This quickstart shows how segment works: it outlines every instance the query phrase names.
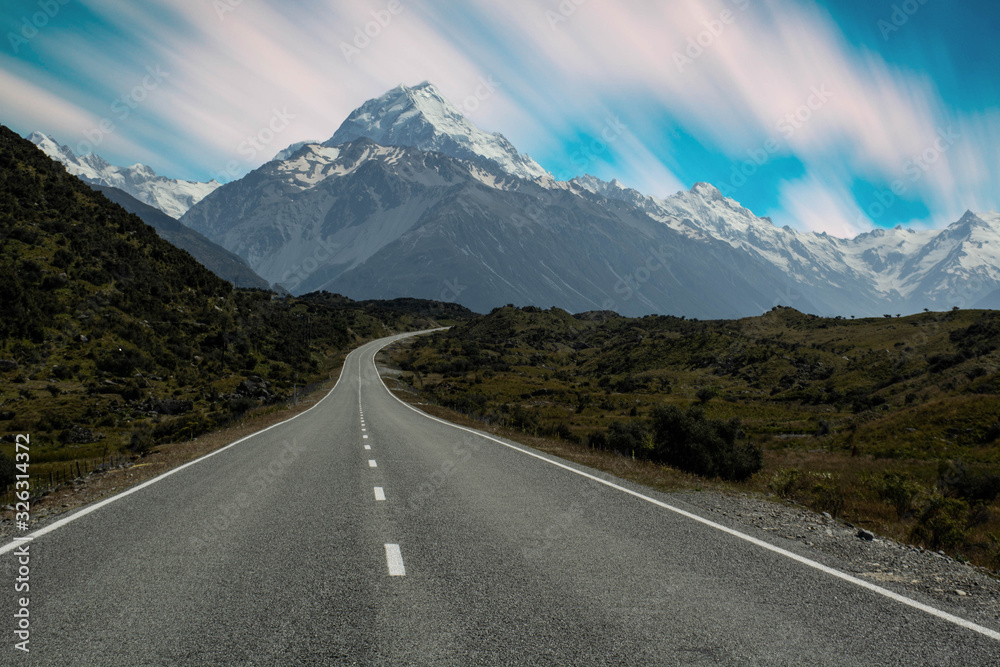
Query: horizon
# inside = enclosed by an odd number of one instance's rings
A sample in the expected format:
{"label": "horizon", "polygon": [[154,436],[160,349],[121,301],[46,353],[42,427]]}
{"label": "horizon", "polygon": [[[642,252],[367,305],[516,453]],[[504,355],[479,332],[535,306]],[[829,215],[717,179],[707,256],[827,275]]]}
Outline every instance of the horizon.
{"label": "horizon", "polygon": [[[487,3],[370,2],[341,7],[318,1],[295,7],[227,0],[118,6],[104,0],[55,3],[43,13],[38,2],[18,2],[4,8],[2,18],[7,44],[0,59],[0,77],[7,92],[0,104],[0,121],[24,136],[38,130],[81,155],[84,146],[116,165],[146,164],[165,177],[204,182],[230,170],[234,181],[296,141],[326,141],[353,109],[395,87],[430,80],[455,107],[484,131],[499,133],[561,181],[588,173],[662,199],[705,181],[775,225],[847,238],[878,228],[941,229],[966,212],[998,211],[1000,120],[994,76],[1000,57],[984,46],[1000,21],[1000,9],[981,1],[959,12],[920,0],[847,8],[805,1],[781,8],[767,0],[680,1],[669,8],[610,7],[597,0],[575,4],[519,1],[499,8]],[[245,143],[274,127],[268,142]]]}

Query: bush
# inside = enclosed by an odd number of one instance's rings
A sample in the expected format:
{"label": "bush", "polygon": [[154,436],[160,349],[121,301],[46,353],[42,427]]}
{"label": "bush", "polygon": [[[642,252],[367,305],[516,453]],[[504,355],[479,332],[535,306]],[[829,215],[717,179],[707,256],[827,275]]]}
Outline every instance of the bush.
{"label": "bush", "polygon": [[153,428],[148,422],[143,422],[134,429],[131,435],[127,448],[131,452],[141,456],[146,454],[152,447],[155,444],[153,434]]}
{"label": "bush", "polygon": [[706,386],[698,389],[696,393],[697,398],[701,404],[705,404],[718,395],[719,391],[716,387]]}
{"label": "bush", "polygon": [[975,473],[968,470],[962,462],[953,462],[943,463],[939,468],[939,475],[938,486],[946,496],[965,499],[970,501],[988,503],[996,499],[1000,492],[1000,476],[992,473]]}
{"label": "bush", "polygon": [[647,446],[647,437],[646,430],[640,422],[635,421],[627,422],[614,422],[609,425],[607,436],[608,447],[612,450],[630,456],[634,454],[641,458],[647,458],[651,452]]}
{"label": "bush", "polygon": [[192,439],[210,430],[212,426],[211,422],[200,412],[195,412],[185,415],[167,419],[156,425],[153,431],[153,438],[159,442],[178,442]]}
{"label": "bush", "polygon": [[258,406],[259,402],[255,399],[250,397],[241,396],[228,401],[227,406],[226,405],[228,411],[235,416],[240,416],[252,409]]}
{"label": "bush", "polygon": [[768,486],[776,495],[786,498],[791,497],[798,487],[801,476],[800,471],[795,469],[779,469],[774,475]]}
{"label": "bush", "polygon": [[897,473],[883,473],[881,477],[877,477],[871,480],[873,486],[879,499],[893,506],[899,519],[907,518],[915,509],[915,503],[921,492],[921,486],[905,474]]}
{"label": "bush", "polygon": [[17,471],[15,467],[15,460],[3,452],[0,452],[0,489],[4,489],[8,485],[13,484],[16,480]]}
{"label": "bush", "polygon": [[968,521],[969,507],[966,502],[958,499],[937,496],[931,499],[921,514],[917,523],[910,532],[912,538],[927,545],[933,549],[937,549],[955,547],[963,543],[968,531]]}
{"label": "bush", "polygon": [[844,488],[834,479],[814,482],[811,492],[813,500],[813,506],[822,512],[829,512],[834,519],[842,512],[847,501],[844,497]]}
{"label": "bush", "polygon": [[675,406],[657,406],[652,413],[652,417],[656,459],[686,471],[708,477],[719,477],[726,480],[743,481],[759,471],[763,465],[763,452],[759,446],[751,442],[737,442],[741,434],[739,419],[726,421],[707,419],[699,408],[693,407],[684,412]]}

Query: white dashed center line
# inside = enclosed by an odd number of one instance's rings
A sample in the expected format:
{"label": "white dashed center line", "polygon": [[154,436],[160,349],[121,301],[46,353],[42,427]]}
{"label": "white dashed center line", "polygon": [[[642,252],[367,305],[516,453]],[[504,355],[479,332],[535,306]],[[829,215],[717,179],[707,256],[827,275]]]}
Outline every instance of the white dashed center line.
{"label": "white dashed center line", "polygon": [[370,450],[371,448],[371,446],[369,445],[364,445],[364,449],[366,450]]}
{"label": "white dashed center line", "polygon": [[362,436],[364,440],[368,438],[368,435],[366,434]]}
{"label": "white dashed center line", "polygon": [[386,543],[385,548],[388,568],[390,576],[405,576],[405,568],[403,562],[399,545]]}
{"label": "white dashed center line", "polygon": [[372,460],[374,459],[368,461],[368,463],[369,467],[374,468],[378,467],[377,466],[376,460]]}
{"label": "white dashed center line", "polygon": [[383,501],[386,499],[383,487],[374,487],[374,495],[376,501]]}

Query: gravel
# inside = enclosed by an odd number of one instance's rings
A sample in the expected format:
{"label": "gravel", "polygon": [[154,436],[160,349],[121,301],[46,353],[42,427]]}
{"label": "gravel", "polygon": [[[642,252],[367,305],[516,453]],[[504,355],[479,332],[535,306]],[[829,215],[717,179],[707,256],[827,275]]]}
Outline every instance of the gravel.
{"label": "gravel", "polygon": [[728,495],[709,492],[683,493],[685,501],[709,513],[709,517],[738,530],[742,526],[755,528],[768,534],[772,543],[898,593],[963,617],[987,627],[997,628],[1000,624],[1000,579],[985,569],[957,561],[940,553],[900,543],[855,527],[849,523],[831,518],[829,514],[818,514],[804,508],[741,495]]}

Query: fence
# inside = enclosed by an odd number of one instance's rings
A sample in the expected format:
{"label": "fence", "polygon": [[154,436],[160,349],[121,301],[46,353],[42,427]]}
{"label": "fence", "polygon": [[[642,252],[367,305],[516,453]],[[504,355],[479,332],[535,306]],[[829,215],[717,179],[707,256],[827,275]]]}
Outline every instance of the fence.
{"label": "fence", "polygon": [[[99,459],[90,459],[78,460],[63,464],[53,469],[53,464],[46,464],[49,468],[47,472],[29,476],[29,487],[31,499],[35,499],[47,493],[57,490],[63,485],[77,479],[82,479],[90,475],[123,466],[131,461],[131,457],[124,455],[112,454]],[[16,484],[9,484],[0,495],[0,507],[16,504]]]}

